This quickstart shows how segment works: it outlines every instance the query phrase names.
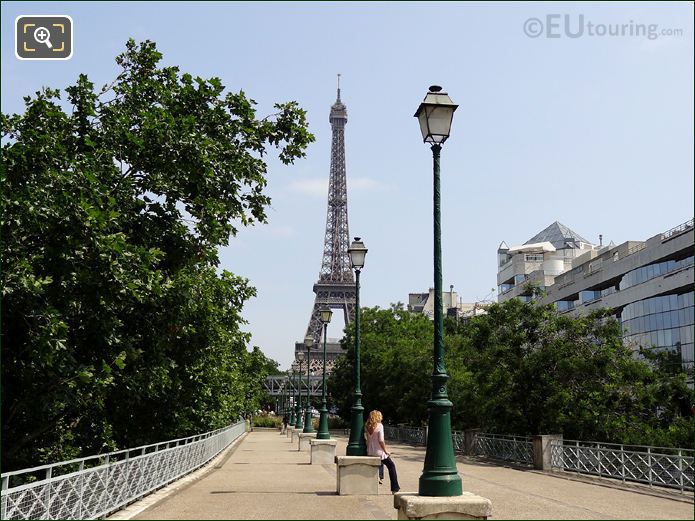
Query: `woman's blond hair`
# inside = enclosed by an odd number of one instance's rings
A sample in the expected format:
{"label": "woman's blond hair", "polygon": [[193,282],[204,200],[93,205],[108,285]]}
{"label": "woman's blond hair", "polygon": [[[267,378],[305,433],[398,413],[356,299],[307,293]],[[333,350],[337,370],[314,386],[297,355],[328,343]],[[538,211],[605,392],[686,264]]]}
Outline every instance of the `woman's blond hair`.
{"label": "woman's blond hair", "polygon": [[374,432],[376,425],[382,421],[383,417],[381,412],[377,410],[372,410],[369,414],[365,427],[366,431],[370,434]]}

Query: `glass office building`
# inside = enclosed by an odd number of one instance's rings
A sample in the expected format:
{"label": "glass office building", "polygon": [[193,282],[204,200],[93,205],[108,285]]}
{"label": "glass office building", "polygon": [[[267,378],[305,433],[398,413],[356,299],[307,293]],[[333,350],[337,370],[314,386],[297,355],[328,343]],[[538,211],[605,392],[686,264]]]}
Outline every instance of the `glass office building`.
{"label": "glass office building", "polygon": [[672,363],[680,364],[688,375],[689,385],[693,385],[694,336],[693,329],[694,304],[693,300],[694,242],[693,219],[644,241],[629,241],[617,246],[611,245],[590,251],[573,260],[571,268],[556,276],[546,288],[546,295],[541,299],[541,303],[553,303],[559,312],[580,315],[601,308],[609,308],[621,324],[625,343],[637,351],[643,349],[667,351],[673,354]]}
{"label": "glass office building", "polygon": [[681,360],[690,366],[685,369],[692,373],[693,353],[693,291],[685,293],[660,296],[645,299],[625,306],[621,312],[621,316],[624,340],[632,345],[668,351],[680,355]]}

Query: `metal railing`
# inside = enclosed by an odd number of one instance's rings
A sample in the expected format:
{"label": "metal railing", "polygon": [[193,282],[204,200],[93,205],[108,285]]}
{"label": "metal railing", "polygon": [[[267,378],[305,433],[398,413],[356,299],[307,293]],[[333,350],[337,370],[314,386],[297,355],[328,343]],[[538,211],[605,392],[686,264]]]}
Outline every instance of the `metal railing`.
{"label": "metal railing", "polygon": [[96,519],[114,511],[148,493],[173,481],[205,464],[246,431],[246,421],[241,421],[228,427],[198,435],[120,451],[10,472],[2,474],[1,519]]}
{"label": "metal railing", "polygon": [[533,445],[531,438],[523,436],[500,435],[485,433],[478,433],[475,438],[474,447],[475,454],[497,459],[508,461],[519,462],[529,464],[533,464]]}
{"label": "metal railing", "polygon": [[384,434],[385,438],[395,441],[421,445],[426,445],[426,429],[421,427],[410,427],[400,426],[384,425]]}
{"label": "metal railing", "polygon": [[465,454],[466,449],[465,444],[465,436],[464,432],[460,431],[456,431],[452,430],[452,439],[454,451],[460,453]]}
{"label": "metal railing", "polygon": [[[533,445],[530,437],[491,434],[487,433],[476,433],[473,445],[473,454],[509,461],[533,464]],[[422,427],[387,426],[384,434],[387,439],[394,441],[425,445],[427,437],[426,429]],[[466,453],[465,433],[460,431],[452,431],[452,439],[454,451],[458,453]]]}
{"label": "metal railing", "polygon": [[676,235],[693,228],[693,218],[661,234],[661,240],[664,241]]}
{"label": "metal railing", "polygon": [[574,440],[558,440],[551,443],[552,465],[565,470],[619,479],[626,481],[646,483],[650,486],[661,486],[686,490],[693,490],[693,449],[640,446],[628,446],[617,444],[578,441]]}
{"label": "metal railing", "polygon": [[[551,441],[551,458],[553,467],[574,472],[649,484],[649,486],[661,486],[693,491],[695,449],[689,449],[628,445],[570,440]],[[506,461],[533,464],[533,442],[531,437],[476,432],[473,436],[472,449],[473,454]],[[386,425],[385,430],[385,437],[392,441],[403,442],[426,445],[426,428]],[[455,453],[466,453],[466,433],[459,431],[451,431]]]}

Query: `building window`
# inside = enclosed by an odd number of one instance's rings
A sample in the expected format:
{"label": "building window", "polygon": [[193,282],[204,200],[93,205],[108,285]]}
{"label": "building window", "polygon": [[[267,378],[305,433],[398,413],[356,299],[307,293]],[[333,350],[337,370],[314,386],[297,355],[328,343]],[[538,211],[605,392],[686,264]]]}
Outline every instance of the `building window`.
{"label": "building window", "polygon": [[528,262],[543,262],[543,255],[541,254],[525,254],[525,261]]}
{"label": "building window", "polygon": [[561,301],[555,301],[556,308],[561,312],[569,311],[573,309],[574,309],[575,305],[574,301],[559,300]]}
{"label": "building window", "polygon": [[657,277],[688,267],[693,266],[693,255],[684,259],[678,260],[671,260],[645,266],[638,268],[627,273],[623,276],[619,286],[621,290],[640,284]]}
{"label": "building window", "polygon": [[643,348],[652,349],[662,349],[681,353],[681,360],[684,370],[692,371],[693,357],[693,292],[683,294],[659,296],[632,303],[624,307],[621,315],[624,340]]}
{"label": "building window", "polygon": [[601,293],[600,291],[590,290],[580,291],[580,300],[583,304],[584,303],[590,302],[596,300],[601,297]]}

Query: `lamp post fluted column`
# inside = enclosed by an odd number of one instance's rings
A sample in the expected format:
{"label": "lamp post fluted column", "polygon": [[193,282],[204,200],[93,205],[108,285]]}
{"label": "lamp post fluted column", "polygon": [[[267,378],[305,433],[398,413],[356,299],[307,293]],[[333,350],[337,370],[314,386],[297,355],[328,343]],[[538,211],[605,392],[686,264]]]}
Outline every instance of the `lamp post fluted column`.
{"label": "lamp post fluted column", "polygon": [[311,347],[313,344],[313,338],[306,337],[305,342],[307,353],[307,391],[305,415],[303,433],[314,433],[315,431],[313,427],[312,414],[312,410],[310,398],[310,363],[311,359],[310,354]]}
{"label": "lamp post fluted column", "polygon": [[320,412],[319,429],[317,435],[317,439],[331,439],[328,426],[328,412],[326,400],[326,355],[327,333],[327,328],[332,316],[332,312],[329,307],[325,307],[320,310],[320,316],[323,327],[323,367],[322,390],[322,399]]}
{"label": "lamp post fluted column", "polygon": [[289,423],[289,418],[290,396],[290,391],[289,372],[288,377],[285,383],[284,396],[284,402],[283,411],[284,415],[287,415],[288,425]]}
{"label": "lamp post fluted column", "polygon": [[284,413],[285,405],[285,388],[284,384],[283,384],[278,400],[278,407],[276,411],[277,416],[281,418]]}
{"label": "lamp post fluted column", "polygon": [[288,400],[288,406],[290,414],[289,419],[289,425],[294,427],[295,419],[294,406],[296,402],[295,394],[294,377],[294,370],[291,370],[289,377],[290,387],[289,393],[290,397]]}
{"label": "lamp post fluted column", "polygon": [[301,361],[299,365],[299,370],[297,374],[297,403],[295,407],[295,429],[300,429],[303,427],[302,394],[302,373],[301,366],[302,368]]}
{"label": "lamp post fluted column", "polygon": [[355,318],[355,363],[354,371],[355,385],[351,410],[351,417],[350,436],[346,451],[347,456],[367,456],[366,445],[364,438],[364,418],[363,416],[364,408],[361,401],[362,396],[360,367],[361,363],[360,356],[360,307],[359,292],[360,286],[359,279],[361,270],[355,270],[356,276],[356,295]]}
{"label": "lamp post fluted column", "polygon": [[296,427],[297,421],[298,416],[297,411],[299,404],[299,396],[298,375],[296,369],[293,372],[293,421],[292,423],[294,427]]}

